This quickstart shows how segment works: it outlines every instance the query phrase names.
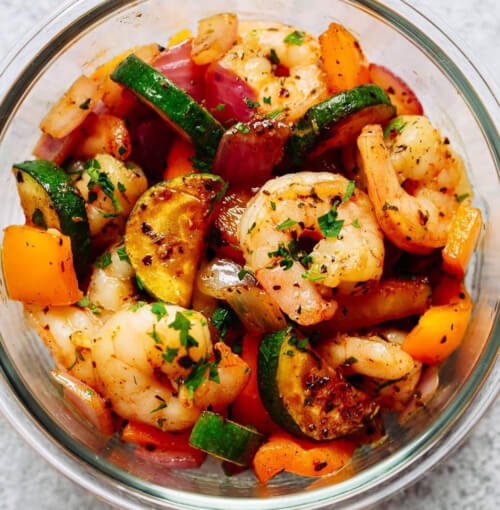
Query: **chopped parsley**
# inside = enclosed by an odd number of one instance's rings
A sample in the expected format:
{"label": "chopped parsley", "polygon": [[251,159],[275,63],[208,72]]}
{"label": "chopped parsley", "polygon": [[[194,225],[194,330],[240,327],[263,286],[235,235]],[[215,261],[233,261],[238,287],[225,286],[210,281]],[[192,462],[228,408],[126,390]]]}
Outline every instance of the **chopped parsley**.
{"label": "chopped parsley", "polygon": [[157,320],[158,321],[159,321],[168,314],[164,303],[162,302],[156,302],[151,305],[151,309],[152,313],[156,316]]}
{"label": "chopped parsley", "polygon": [[220,338],[223,339],[226,337],[229,327],[234,320],[234,317],[232,313],[229,309],[222,307],[218,307],[213,313],[211,319],[212,326],[218,330]]}
{"label": "chopped parsley", "polygon": [[105,194],[105,195],[109,197],[115,209],[115,212],[120,212],[122,209],[120,203],[114,193],[115,187],[105,172],[99,171],[101,167],[98,161],[93,158],[86,163],[86,171],[91,179],[88,183],[88,189],[91,190],[96,185],[100,187]]}
{"label": "chopped parsley", "polygon": [[354,226],[354,227],[359,229],[360,227],[361,229],[361,226],[358,219],[357,218],[352,222],[352,226]]}
{"label": "chopped parsley", "polygon": [[302,278],[309,280],[313,282],[324,280],[326,277],[326,275],[320,275],[313,272],[307,271],[302,274]]}
{"label": "chopped parsley", "polygon": [[347,358],[344,363],[346,365],[351,365],[356,363],[357,361],[358,363],[358,359],[352,356],[351,356]]}
{"label": "chopped parsley", "polygon": [[218,361],[211,362],[206,359],[202,359],[194,365],[190,373],[186,378],[184,382],[185,385],[188,390],[190,397],[193,398],[194,392],[206,379],[206,373],[208,369],[208,379],[217,383],[220,383],[217,367]]}
{"label": "chopped parsley", "polygon": [[167,403],[162,399],[159,397],[155,397],[157,398],[162,401],[161,402],[155,409],[151,410],[151,414],[159,411],[167,407]]}
{"label": "chopped parsley", "polygon": [[252,100],[246,97],[245,97],[244,101],[247,107],[248,106],[250,108],[258,108],[260,105],[260,103]]}
{"label": "chopped parsley", "polygon": [[402,117],[398,117],[388,124],[384,130],[384,138],[394,137],[402,132],[404,128],[407,124],[408,123],[401,118]]}
{"label": "chopped parsley", "polygon": [[221,112],[225,110],[226,105],[222,103],[220,103],[215,106],[215,110]]}
{"label": "chopped parsley", "polygon": [[120,145],[118,149],[119,156],[120,155],[122,155],[126,153],[127,152],[127,148],[124,145]]}
{"label": "chopped parsley", "polygon": [[265,104],[269,104],[270,106],[271,102],[271,96],[265,96],[267,97],[263,97],[263,101]]}
{"label": "chopped parsley", "polygon": [[304,267],[308,267],[312,262],[312,257],[303,250],[298,250],[297,243],[295,240],[291,240],[286,248],[283,244],[280,244],[277,250],[268,253],[268,257],[272,258],[277,257],[282,257],[279,263],[280,267],[283,267],[285,271],[289,269],[293,266],[293,261],[299,261]]}
{"label": "chopped parsley", "polygon": [[117,188],[121,193],[125,193],[126,191],[126,187],[120,182],[117,183]]}
{"label": "chopped parsley", "polygon": [[130,263],[130,259],[129,259],[128,255],[124,246],[119,246],[121,247],[117,248],[117,254],[119,258],[120,261],[124,261]]}
{"label": "chopped parsley", "polygon": [[343,203],[347,202],[351,197],[355,189],[355,185],[354,181],[349,181],[347,186],[346,189],[344,196],[342,200]]}
{"label": "chopped parsley", "polygon": [[234,127],[235,129],[243,134],[246,134],[250,133],[250,128],[245,124],[241,122],[239,122],[234,125]]}
{"label": "chopped parsley", "polygon": [[238,277],[240,281],[244,279],[247,274],[254,276],[254,275],[253,271],[245,268],[242,268],[238,273]]}
{"label": "chopped parsley", "polygon": [[305,32],[296,30],[285,37],[284,41],[285,43],[300,46],[303,44],[304,40]]}
{"label": "chopped parsley", "polygon": [[189,333],[191,325],[189,320],[183,313],[178,311],[176,314],[175,319],[169,326],[171,328],[179,331],[180,341],[181,345],[188,349],[194,346],[198,346],[198,343],[196,339],[192,337]]}
{"label": "chopped parsley", "polygon": [[212,169],[210,162],[207,161],[201,158],[199,158],[194,156],[189,159],[193,163],[193,167],[203,173],[211,173]]}
{"label": "chopped parsley", "polygon": [[135,277],[136,279],[136,283],[137,287],[140,291],[144,291],[145,289],[144,283],[137,273]]}
{"label": "chopped parsley", "polygon": [[288,218],[278,225],[277,225],[276,229],[281,231],[282,230],[286,229],[298,224],[298,222],[289,218]]}
{"label": "chopped parsley", "polygon": [[88,396],[91,397],[95,396],[95,393],[92,389],[88,388],[87,388],[84,393]]}
{"label": "chopped parsley", "polygon": [[43,212],[38,208],[36,208],[33,213],[31,219],[33,224],[44,229],[48,228],[47,227],[46,221]]}
{"label": "chopped parsley", "polygon": [[179,350],[180,349],[176,348],[167,347],[167,348],[166,352],[163,352],[162,357],[166,362],[171,363],[172,363],[176,356],[177,356]]}
{"label": "chopped parsley", "polygon": [[130,305],[129,310],[133,312],[135,312],[147,304],[145,301],[139,301],[135,303],[134,304]]}
{"label": "chopped parsley", "polygon": [[269,119],[273,119],[277,117],[285,111],[284,107],[280,109],[278,109],[265,115],[265,117]]}
{"label": "chopped parsley", "polygon": [[82,308],[87,308],[93,313],[96,315],[100,315],[101,311],[98,306],[91,302],[88,296],[85,296],[77,302],[76,301],[76,305]]}
{"label": "chopped parsley", "polygon": [[344,220],[337,220],[337,204],[334,204],[329,212],[322,216],[318,217],[318,223],[321,231],[325,237],[338,237],[339,234],[344,224]]}
{"label": "chopped parsley", "polygon": [[276,210],[276,203],[273,201],[271,201],[270,204],[271,208],[273,211]]}
{"label": "chopped parsley", "polygon": [[464,194],[457,195],[455,196],[458,203],[460,203],[466,199],[466,198],[470,196],[470,194],[468,193],[462,193]]}
{"label": "chopped parsley", "polygon": [[83,298],[76,302],[76,305],[83,308],[87,307],[90,305],[90,301],[88,296],[84,296]]}
{"label": "chopped parsley", "polygon": [[163,342],[156,329],[156,325],[154,323],[153,328],[153,330],[147,333],[154,341],[156,344],[160,344],[163,343]]}
{"label": "chopped parsley", "polygon": [[271,48],[269,56],[269,59],[273,65],[278,65],[280,64],[280,60],[274,48]]}
{"label": "chopped parsley", "polygon": [[251,226],[250,227],[247,232],[248,234],[252,232],[256,226],[256,222],[253,222]]}
{"label": "chopped parsley", "polygon": [[84,110],[88,110],[90,106],[91,100],[91,98],[87,98],[86,100],[82,102],[79,106],[80,109]]}
{"label": "chopped parsley", "polygon": [[95,262],[97,267],[101,269],[104,269],[112,263],[112,259],[111,254],[110,252],[105,252],[104,254],[98,257],[97,258]]}

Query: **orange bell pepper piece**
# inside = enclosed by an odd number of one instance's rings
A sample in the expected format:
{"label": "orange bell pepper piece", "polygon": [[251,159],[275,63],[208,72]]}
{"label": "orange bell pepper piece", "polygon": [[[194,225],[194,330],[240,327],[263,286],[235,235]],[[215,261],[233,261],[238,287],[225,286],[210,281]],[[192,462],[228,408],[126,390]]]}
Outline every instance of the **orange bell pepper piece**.
{"label": "orange bell pepper piece", "polygon": [[471,207],[470,203],[466,202],[461,203],[456,212],[450,227],[447,242],[442,252],[443,262],[443,269],[447,272],[462,278],[465,273],[470,259],[473,252],[479,236],[482,224],[482,217],[479,209]]}
{"label": "orange bell pepper piece", "polygon": [[452,354],[459,346],[464,336],[472,311],[472,302],[470,298],[464,291],[460,291],[458,300],[451,295],[449,297],[454,303],[433,306],[421,316],[418,323],[406,337],[401,348],[411,355],[414,359],[430,365],[439,364]]}
{"label": "orange bell pepper piece", "polygon": [[320,444],[304,440],[300,440],[284,433],[280,433],[271,436],[267,442],[258,449],[253,462],[256,475],[260,482],[264,483],[283,470],[297,475],[315,477],[327,475],[339,470],[349,462],[356,447],[356,442],[341,440]]}
{"label": "orange bell pepper piece", "polygon": [[147,449],[155,449],[169,451],[184,452],[189,453],[201,464],[206,456],[205,452],[190,446],[189,443],[190,431],[174,434],[160,430],[150,425],[134,421],[129,421],[122,431],[121,437],[122,441],[135,444],[143,447]]}
{"label": "orange bell pepper piece", "polygon": [[367,63],[358,41],[350,32],[341,25],[336,23],[331,23],[328,28],[319,38],[323,64],[323,68],[327,76],[328,85],[332,92],[337,93],[370,82]]}
{"label": "orange bell pepper piece", "polygon": [[257,376],[258,370],[257,361],[260,339],[260,335],[255,335],[248,334],[243,338],[242,345],[242,351],[240,356],[247,364],[251,370],[249,381],[232,405],[232,419],[239,423],[253,426],[259,431],[263,433],[277,432],[280,428],[272,420],[261,400],[258,388]]}
{"label": "orange bell pepper piece", "polygon": [[195,151],[193,145],[182,138],[177,137],[171,147],[167,157],[167,165],[163,175],[164,180],[171,179],[175,177],[181,176],[197,172],[193,165],[191,158],[195,156]]}
{"label": "orange bell pepper piece", "polygon": [[3,271],[8,294],[11,299],[44,306],[49,305],[70,305],[81,299],[83,295],[79,288],[73,264],[73,259],[70,239],[53,229],[46,231],[30,226],[9,226],[4,231],[2,258]]}
{"label": "orange bell pepper piece", "polygon": [[182,29],[176,33],[172,36],[170,38],[168,42],[168,47],[176,46],[177,45],[193,37],[191,30],[187,29]]}

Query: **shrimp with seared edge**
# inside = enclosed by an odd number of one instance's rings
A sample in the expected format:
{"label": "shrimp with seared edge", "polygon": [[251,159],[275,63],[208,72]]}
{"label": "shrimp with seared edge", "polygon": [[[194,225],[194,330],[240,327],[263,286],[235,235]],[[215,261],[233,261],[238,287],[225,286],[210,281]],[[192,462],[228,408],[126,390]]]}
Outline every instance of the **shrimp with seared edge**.
{"label": "shrimp with seared edge", "polygon": [[318,351],[324,360],[331,366],[335,368],[344,365],[349,372],[365,376],[366,380],[363,389],[374,397],[386,408],[401,410],[412,397],[419,381],[422,369],[422,363],[416,361],[407,353],[400,348],[407,333],[399,330],[386,330],[369,336],[350,335],[341,333],[330,339],[321,342],[318,347]]}
{"label": "shrimp with seared edge", "polygon": [[[239,41],[222,58],[218,63],[223,67],[232,71],[246,82],[256,91],[260,112],[267,113],[283,110],[283,115],[288,120],[295,120],[304,114],[306,110],[327,97],[328,91],[326,80],[320,64],[321,53],[318,41],[311,35],[280,23],[259,21],[240,21],[238,27]],[[288,68],[288,75],[279,75],[276,71],[278,65],[281,69]]]}
{"label": "shrimp with seared edge", "polygon": [[87,295],[91,303],[107,311],[114,312],[119,310],[124,304],[133,302],[136,291],[133,281],[135,273],[129,261],[123,244],[113,246],[97,259],[92,272]]}
{"label": "shrimp with seared edge", "polygon": [[114,314],[97,334],[92,350],[97,372],[100,380],[102,394],[111,401],[114,410],[122,417],[143,422],[168,431],[180,431],[192,426],[203,409],[210,405],[217,408],[232,402],[247,383],[249,375],[248,367],[240,358],[225,351],[223,346],[216,344],[216,349],[220,355],[220,362],[210,362],[213,349],[207,322],[202,314],[173,305],[137,303]]}
{"label": "shrimp with seared edge", "polygon": [[[336,303],[327,297],[331,288],[344,284],[379,279],[382,275],[384,256],[383,238],[367,196],[361,191],[354,188],[353,183],[339,175],[325,172],[300,172],[279,177],[267,182],[249,203],[240,221],[239,230],[239,240],[249,267],[253,270],[258,281],[291,319],[302,325],[312,325],[331,318],[336,310]],[[296,246],[304,236],[318,240],[310,253],[301,253]]]}
{"label": "shrimp with seared edge", "polygon": [[58,368],[67,371],[73,376],[94,388],[98,387],[98,382],[93,364],[91,349],[93,338],[102,325],[100,318],[89,310],[74,306],[61,306],[43,307],[35,305],[26,305],[26,312],[40,336],[50,351]]}
{"label": "shrimp with seared edge", "polygon": [[381,126],[375,125],[365,126],[358,140],[362,170],[367,184],[368,194],[373,204],[378,221],[386,236],[401,249],[415,254],[425,254],[436,248],[441,248],[446,244],[450,223],[458,206],[457,191],[465,179],[465,172],[461,161],[426,118],[422,116],[402,116],[397,119],[396,137],[389,135],[389,141],[385,141]]}
{"label": "shrimp with seared edge", "polygon": [[94,159],[88,161],[80,177],[75,183],[86,203],[86,210],[89,223],[91,236],[101,244],[108,244],[117,240],[123,232],[125,222],[135,203],[148,186],[147,180],[141,168],[131,163],[125,163],[108,154],[97,154]]}

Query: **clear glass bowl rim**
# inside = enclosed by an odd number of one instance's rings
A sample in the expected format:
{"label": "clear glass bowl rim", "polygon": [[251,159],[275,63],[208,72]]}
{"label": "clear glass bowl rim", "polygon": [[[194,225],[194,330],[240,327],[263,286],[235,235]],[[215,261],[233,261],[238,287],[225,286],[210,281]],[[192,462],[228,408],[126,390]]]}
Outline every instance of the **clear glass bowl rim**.
{"label": "clear glass bowl rim", "polygon": [[[497,396],[500,379],[500,365],[496,360],[500,345],[500,324],[498,312],[486,347],[474,370],[444,414],[425,432],[389,457],[346,481],[332,486],[289,496],[258,499],[205,496],[159,487],[131,476],[99,458],[64,432],[36,402],[18,377],[0,341],[0,409],[18,432],[37,452],[64,475],[104,500],[121,508],[142,508],[145,503],[157,508],[194,509],[225,509],[231,506],[264,509],[319,508],[334,502],[348,508],[366,508],[410,484],[447,455],[463,440]],[[380,15],[394,27],[419,44],[457,86],[478,120],[496,163],[497,173],[500,177],[500,146],[497,130],[487,110],[497,107],[495,96],[483,75],[449,35],[404,0],[387,0],[382,3],[372,0],[351,0],[352,4]],[[32,32],[6,60],[0,75],[0,133],[15,111],[15,105],[20,101],[31,80],[60,47],[98,19],[125,5],[134,4],[133,0],[70,0],[49,19]],[[440,38],[446,53],[421,29]]]}

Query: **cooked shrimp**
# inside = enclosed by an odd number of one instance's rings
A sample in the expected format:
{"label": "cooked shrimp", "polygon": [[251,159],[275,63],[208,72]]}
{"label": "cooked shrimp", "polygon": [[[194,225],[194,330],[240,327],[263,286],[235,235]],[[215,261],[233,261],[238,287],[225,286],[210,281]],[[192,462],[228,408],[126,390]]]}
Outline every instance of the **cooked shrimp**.
{"label": "cooked shrimp", "polygon": [[[419,121],[417,125],[403,129],[403,134],[408,129],[413,141],[413,146],[406,146],[407,156],[398,156],[397,147],[393,145],[393,156],[384,143],[382,128],[377,125],[365,126],[358,140],[362,169],[366,179],[369,197],[373,204],[378,221],[386,236],[398,247],[411,253],[425,254],[446,244],[450,222],[458,205],[453,187],[439,187],[446,182],[450,186],[455,185],[459,181],[453,177],[452,167],[444,169],[443,176],[435,168],[439,168],[439,162],[432,166],[428,161],[434,161],[430,147],[435,141],[435,133],[426,131],[418,138],[423,123]],[[400,180],[417,181],[412,195],[402,187]],[[398,172],[394,166],[393,157],[397,164]]]}
{"label": "cooked shrimp", "polygon": [[[113,246],[100,257],[99,262],[94,268],[91,277],[87,295],[91,303],[108,311],[117,311],[126,303],[132,301],[136,292],[133,282],[134,271],[125,253],[123,244]],[[103,263],[109,259],[109,263]]]}
{"label": "cooked shrimp", "polygon": [[[283,109],[283,114],[289,120],[294,120],[303,115],[308,108],[327,97],[328,90],[325,77],[320,65],[320,48],[316,39],[307,33],[297,30],[290,26],[274,22],[240,21],[238,28],[240,42],[231,48],[219,62],[222,66],[231,70],[250,85],[256,92],[260,106],[258,110],[267,113]],[[277,63],[287,68],[289,76],[279,76],[275,74]],[[290,36],[298,40],[299,44],[290,43]]]}
{"label": "cooked shrimp", "polygon": [[[85,200],[91,235],[95,237],[100,234],[104,237],[104,241],[114,240],[122,232],[124,223],[134,204],[147,187],[147,180],[143,172],[138,166],[122,162],[107,154],[99,154],[87,164],[90,168],[82,172],[81,178],[75,184]],[[95,174],[100,178],[96,183]]]}
{"label": "cooked shrimp", "polygon": [[201,409],[205,409],[210,406],[215,410],[222,410],[232,403],[245,387],[250,377],[250,370],[247,364],[238,356],[232,352],[230,347],[222,342],[218,342],[214,347],[220,355],[220,361],[217,366],[219,382],[207,378],[194,392],[194,401],[196,406]]}
{"label": "cooked shrimp", "polygon": [[[194,424],[201,410],[190,396],[188,388],[183,381],[190,375],[192,367],[207,360],[213,351],[207,321],[200,313],[172,305],[155,304],[132,307],[118,312],[111,317],[98,333],[92,350],[97,372],[102,384],[101,393],[110,400],[115,411],[124,418],[137,420],[170,431],[182,430]],[[224,373],[225,368],[221,367],[218,373],[220,384],[220,393],[211,395],[208,402],[216,407],[218,397],[225,403],[231,390],[225,384],[234,384],[237,393],[242,384]]]}
{"label": "cooked shrimp", "polygon": [[412,186],[429,188],[453,195],[465,171],[462,160],[451,148],[448,141],[442,137],[440,133],[431,123],[427,117],[415,115],[404,115],[396,118],[393,122],[397,122],[399,128],[394,136],[389,136],[386,143],[390,151],[392,164],[398,176],[398,180],[402,184],[410,180]]}
{"label": "cooked shrimp", "polygon": [[415,363],[412,357],[404,351],[395,343],[385,340],[379,336],[360,337],[343,334],[339,334],[331,340],[322,342],[318,347],[318,351],[328,364],[335,368],[343,364],[348,363],[352,371],[359,374],[374,378],[388,380],[395,380],[406,376],[414,370]]}
{"label": "cooked shrimp", "polygon": [[[254,272],[258,281],[291,319],[302,325],[315,324],[332,317],[336,309],[336,303],[323,295],[329,289],[345,283],[379,279],[382,273],[384,256],[383,236],[378,226],[367,196],[361,190],[354,190],[351,196],[345,196],[350,182],[340,175],[323,172],[301,172],[280,177],[267,182],[249,203],[239,225],[239,238],[247,263]],[[322,237],[309,254],[299,253],[296,242],[304,235]],[[322,231],[319,221],[340,227],[340,232]]]}
{"label": "cooked shrimp", "polygon": [[52,354],[58,368],[67,370],[71,374],[91,387],[96,388],[97,384],[96,374],[93,366],[91,353],[92,339],[102,324],[98,317],[88,310],[73,306],[49,307],[43,307],[32,305],[26,307],[27,314],[33,322],[39,334]]}

